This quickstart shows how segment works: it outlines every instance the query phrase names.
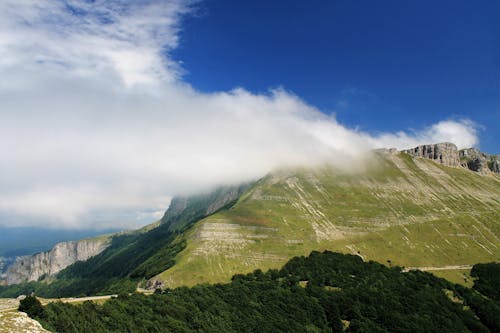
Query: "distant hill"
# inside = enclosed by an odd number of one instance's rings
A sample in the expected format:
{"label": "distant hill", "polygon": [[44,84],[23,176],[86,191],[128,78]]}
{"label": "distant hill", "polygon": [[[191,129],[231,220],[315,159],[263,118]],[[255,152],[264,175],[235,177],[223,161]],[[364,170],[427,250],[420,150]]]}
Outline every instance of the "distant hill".
{"label": "distant hill", "polygon": [[[6,278],[7,269],[21,257],[28,258],[34,254],[44,252],[50,250],[58,243],[78,240],[102,235],[104,233],[113,233],[117,231],[116,229],[100,230],[79,230],[53,229],[26,227],[0,227],[0,281]],[[27,277],[28,271],[25,275]],[[34,279],[37,280],[38,276]]]}
{"label": "distant hill", "polygon": [[45,228],[23,227],[0,227],[0,256],[9,257],[30,255],[35,253],[49,250],[57,243],[65,241],[71,241],[98,236],[99,235],[113,233],[119,231],[118,229],[94,230],[53,229]]}

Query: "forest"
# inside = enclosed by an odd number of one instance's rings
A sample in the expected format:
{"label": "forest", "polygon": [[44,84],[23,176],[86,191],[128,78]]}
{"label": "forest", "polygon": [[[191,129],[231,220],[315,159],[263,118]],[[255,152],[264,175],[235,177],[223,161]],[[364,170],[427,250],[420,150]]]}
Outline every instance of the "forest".
{"label": "forest", "polygon": [[307,257],[294,257],[281,269],[264,272],[257,270],[252,273],[235,275],[230,283],[160,290],[149,296],[137,293],[124,293],[100,305],[88,301],[77,305],[58,302],[42,307],[35,297],[28,297],[21,302],[20,309],[41,322],[44,327],[55,332],[330,332],[500,332],[499,264],[479,264],[474,266],[472,273],[476,280],[472,289],[450,283],[431,274],[420,271],[403,272],[399,267],[387,267],[375,262],[365,262],[357,256],[327,252],[313,252]]}

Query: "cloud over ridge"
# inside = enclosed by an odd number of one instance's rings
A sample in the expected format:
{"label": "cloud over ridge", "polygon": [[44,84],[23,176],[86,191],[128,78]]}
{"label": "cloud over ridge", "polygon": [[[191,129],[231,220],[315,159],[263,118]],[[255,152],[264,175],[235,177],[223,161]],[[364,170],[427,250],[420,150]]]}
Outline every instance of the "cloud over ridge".
{"label": "cloud over ridge", "polygon": [[182,68],[169,57],[169,51],[178,46],[181,18],[191,11],[193,2],[173,1],[124,2],[118,1],[23,1],[5,0],[0,5],[0,130],[0,224],[43,224],[58,227],[108,227],[112,224],[132,225],[137,218],[154,219],[165,207],[170,197],[180,192],[191,192],[225,182],[234,183],[257,178],[280,166],[331,163],[340,167],[360,158],[370,149],[384,147],[408,148],[418,144],[451,141],[463,148],[478,144],[476,125],[469,120],[445,120],[418,131],[371,134],[346,127],[285,89],[272,90],[267,94],[255,94],[241,88],[226,92],[201,93],[182,81]]}

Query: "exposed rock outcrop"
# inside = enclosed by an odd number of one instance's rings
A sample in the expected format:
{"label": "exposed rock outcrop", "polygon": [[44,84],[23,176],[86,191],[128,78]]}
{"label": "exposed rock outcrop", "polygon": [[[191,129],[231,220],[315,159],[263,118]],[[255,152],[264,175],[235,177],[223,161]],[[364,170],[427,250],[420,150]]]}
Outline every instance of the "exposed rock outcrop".
{"label": "exposed rock outcrop", "polygon": [[488,172],[500,173],[500,158],[499,156],[487,154],[482,152],[475,148],[467,148],[459,151],[459,155],[462,166],[466,167],[471,170],[482,173],[490,173]]}
{"label": "exposed rock outcrop", "polygon": [[146,289],[148,290],[165,289],[165,285],[164,282],[161,281],[156,279],[150,279],[152,280],[148,280],[146,284]]}
{"label": "exposed rock outcrop", "polygon": [[246,186],[234,186],[232,187],[227,187],[220,191],[218,194],[206,209],[206,215],[210,215],[222,208],[228,204],[239,198],[239,197],[246,188]]}
{"label": "exposed rock outcrop", "polygon": [[1,284],[1,279],[2,281],[5,277],[6,272],[9,266],[13,264],[15,261],[16,257],[0,257],[0,286]]}
{"label": "exposed rock outcrop", "polygon": [[431,159],[444,165],[454,167],[459,167],[461,166],[473,171],[484,174],[492,172],[496,173],[500,173],[500,156],[487,154],[482,152],[476,148],[470,148],[459,150],[457,148],[453,143],[440,143],[436,144],[423,145],[401,151],[415,157]]}
{"label": "exposed rock outcrop", "polygon": [[212,214],[222,208],[230,204],[239,198],[239,197],[251,184],[242,184],[244,185],[230,186],[222,186],[211,192],[203,194],[191,196],[179,196],[173,198],[169,207],[162,218],[161,223],[169,225],[169,230],[180,230],[193,221],[195,221]]}
{"label": "exposed rock outcrop", "polygon": [[434,160],[444,165],[454,167],[460,166],[460,162],[458,150],[456,145],[452,143],[445,142],[436,144],[422,145],[411,149],[403,150],[403,152],[411,155],[415,157],[425,158]]}
{"label": "exposed rock outcrop", "polygon": [[36,281],[44,277],[53,275],[77,261],[83,261],[102,252],[109,244],[109,238],[104,237],[77,241],[62,242],[57,244],[49,251],[27,256],[19,257],[8,269],[5,276],[6,284],[15,284],[30,281]]}
{"label": "exposed rock outcrop", "polygon": [[491,171],[495,173],[500,173],[500,157],[498,156],[496,156],[496,158],[492,160],[490,168]]}

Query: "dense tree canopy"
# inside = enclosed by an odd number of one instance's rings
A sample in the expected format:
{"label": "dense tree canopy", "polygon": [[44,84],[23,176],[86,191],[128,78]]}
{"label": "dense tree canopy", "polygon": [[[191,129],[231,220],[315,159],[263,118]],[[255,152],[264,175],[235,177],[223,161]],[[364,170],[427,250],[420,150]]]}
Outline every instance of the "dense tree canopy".
{"label": "dense tree canopy", "polygon": [[291,260],[280,270],[271,270],[265,273],[259,270],[247,275],[235,275],[230,284],[201,285],[191,288],[184,287],[157,293],[151,296],[139,294],[123,294],[100,305],[89,302],[78,305],[52,303],[45,307],[43,315],[32,314],[48,329],[59,332],[292,332],[339,332],[345,330],[349,332],[499,332],[499,303],[476,291],[455,285],[424,272],[416,271],[404,273],[398,268],[389,268],[374,262],[363,262],[359,257],[328,252],[312,252],[309,257],[297,257]]}

